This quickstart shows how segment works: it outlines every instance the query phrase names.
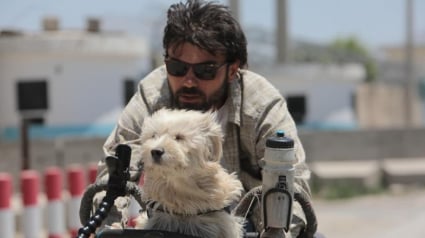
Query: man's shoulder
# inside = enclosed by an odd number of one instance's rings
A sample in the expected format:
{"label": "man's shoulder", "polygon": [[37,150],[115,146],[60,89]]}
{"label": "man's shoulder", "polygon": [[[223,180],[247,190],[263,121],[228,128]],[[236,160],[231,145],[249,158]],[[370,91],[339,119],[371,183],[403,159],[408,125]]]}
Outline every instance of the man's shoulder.
{"label": "man's shoulder", "polygon": [[242,80],[242,84],[241,107],[241,114],[246,125],[251,125],[257,123],[259,119],[264,116],[264,113],[267,113],[268,108],[274,105],[284,101],[282,94],[263,76],[252,71],[246,70],[240,71],[243,75]]}
{"label": "man's shoulder", "polygon": [[160,66],[156,68],[148,74],[141,80],[139,84],[144,87],[148,87],[148,88],[152,87],[155,88],[155,87],[159,89],[164,83],[165,80],[166,82],[166,78],[167,76],[165,66]]}
{"label": "man's shoulder", "polygon": [[140,81],[138,90],[148,105],[151,105],[153,110],[157,107],[162,107],[169,102],[169,90],[167,80],[167,76],[166,71],[164,66],[160,66],[154,70],[146,76]]}
{"label": "man's shoulder", "polygon": [[255,72],[247,70],[242,70],[243,76],[244,90],[253,90],[257,92],[268,92],[274,94],[280,94],[278,89],[264,76]]}
{"label": "man's shoulder", "polygon": [[271,100],[273,101],[277,98],[281,98],[282,96],[281,92],[273,85],[263,76],[252,71],[246,70],[242,71],[243,75],[243,87],[244,99],[250,102],[255,103],[266,103]]}

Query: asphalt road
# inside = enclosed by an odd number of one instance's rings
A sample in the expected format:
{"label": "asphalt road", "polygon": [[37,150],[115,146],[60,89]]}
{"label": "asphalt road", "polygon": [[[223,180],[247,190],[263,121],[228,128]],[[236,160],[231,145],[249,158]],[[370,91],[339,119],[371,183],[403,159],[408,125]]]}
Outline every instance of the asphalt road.
{"label": "asphalt road", "polygon": [[425,238],[425,188],[419,189],[402,189],[384,194],[364,196],[350,199],[326,201],[327,200],[314,200],[314,205],[319,226],[318,229],[326,238],[415,238]]}
{"label": "asphalt road", "polygon": [[[326,238],[425,238],[425,187],[418,189],[396,189],[397,191],[388,192],[384,194],[362,196],[349,199],[331,200],[314,199],[313,203],[318,221],[318,231]],[[19,234],[16,238],[23,238]],[[46,235],[41,235],[40,237],[46,237]]]}

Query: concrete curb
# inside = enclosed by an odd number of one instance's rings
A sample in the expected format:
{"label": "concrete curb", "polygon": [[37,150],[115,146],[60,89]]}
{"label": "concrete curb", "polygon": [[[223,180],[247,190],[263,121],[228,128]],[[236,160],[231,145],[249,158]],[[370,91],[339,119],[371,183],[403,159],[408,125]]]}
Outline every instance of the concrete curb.
{"label": "concrete curb", "polygon": [[390,158],[392,159],[372,160],[361,160],[339,161],[328,161],[314,162],[309,164],[312,174],[312,179],[314,183],[320,185],[347,182],[351,184],[355,184],[369,188],[388,186],[398,184],[425,185],[425,158]]}

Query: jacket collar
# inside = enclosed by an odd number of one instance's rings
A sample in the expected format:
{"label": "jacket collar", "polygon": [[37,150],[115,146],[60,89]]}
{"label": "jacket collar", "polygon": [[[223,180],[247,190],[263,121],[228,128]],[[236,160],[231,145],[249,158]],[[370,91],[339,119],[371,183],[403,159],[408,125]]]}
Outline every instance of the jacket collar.
{"label": "jacket collar", "polygon": [[241,110],[243,105],[242,106],[243,100],[243,76],[242,78],[238,78],[234,80],[230,83],[228,100],[230,100],[233,102],[230,104],[229,115],[229,119],[228,117],[229,122],[233,123],[239,126],[242,124]]}

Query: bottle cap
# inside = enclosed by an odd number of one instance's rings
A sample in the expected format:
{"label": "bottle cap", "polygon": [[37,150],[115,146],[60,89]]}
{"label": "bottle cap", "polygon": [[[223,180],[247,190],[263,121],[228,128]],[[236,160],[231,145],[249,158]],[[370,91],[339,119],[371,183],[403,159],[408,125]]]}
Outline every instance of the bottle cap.
{"label": "bottle cap", "polygon": [[268,138],[266,142],[266,147],[273,148],[280,148],[284,149],[293,148],[294,146],[294,141],[290,138],[286,137],[284,131],[282,130],[278,130],[275,135]]}

